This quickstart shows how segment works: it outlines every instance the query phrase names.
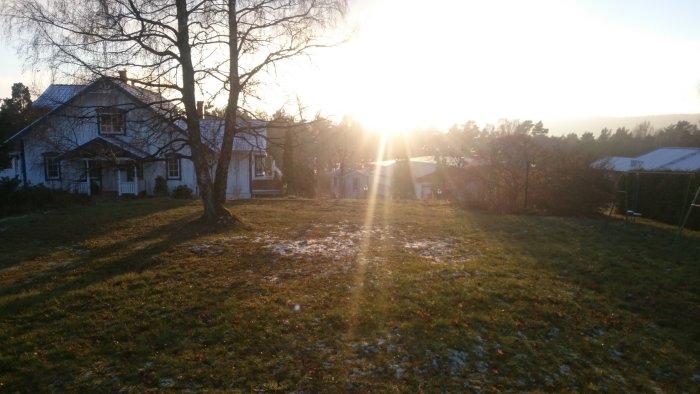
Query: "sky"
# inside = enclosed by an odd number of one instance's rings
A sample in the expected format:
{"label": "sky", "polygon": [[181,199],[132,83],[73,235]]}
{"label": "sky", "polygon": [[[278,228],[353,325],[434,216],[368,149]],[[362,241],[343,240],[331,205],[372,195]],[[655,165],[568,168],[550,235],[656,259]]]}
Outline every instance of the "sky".
{"label": "sky", "polygon": [[[385,131],[397,131],[420,127],[444,128],[472,119],[479,123],[496,122],[501,118],[543,120],[591,116],[630,116],[700,112],[700,2],[673,0],[527,0],[434,0],[428,1],[390,0],[350,0],[350,10],[343,25],[330,33],[343,37],[350,28],[355,31],[347,43],[295,61],[277,69],[261,109],[271,112],[287,104],[292,112],[300,101],[309,114],[319,113],[337,119],[349,115],[367,127]],[[0,96],[9,96],[11,83],[20,81],[41,92],[50,82],[42,74],[25,70],[10,43],[4,41],[0,50]]]}

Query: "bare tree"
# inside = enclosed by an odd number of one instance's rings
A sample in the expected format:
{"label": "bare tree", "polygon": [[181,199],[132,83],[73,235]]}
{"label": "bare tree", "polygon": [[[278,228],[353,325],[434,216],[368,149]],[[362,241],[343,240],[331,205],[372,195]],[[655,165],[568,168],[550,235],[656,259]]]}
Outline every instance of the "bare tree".
{"label": "bare tree", "polygon": [[[254,96],[262,74],[273,70],[281,61],[310,53],[312,49],[331,45],[323,36],[323,29],[343,15],[347,0],[52,0],[7,0],[3,7],[6,32],[16,35],[32,63],[44,65],[58,76],[70,76],[78,80],[115,75],[118,70],[127,69],[135,76],[130,83],[159,92],[157,99],[147,104],[155,106],[171,105],[179,111],[172,111],[186,124],[187,136],[204,210],[203,218],[210,222],[235,219],[224,206],[229,166],[234,139],[237,133],[249,132],[252,128],[238,120],[241,113],[253,113],[246,105],[247,99]],[[225,129],[213,157],[208,152],[199,127],[196,97],[198,93],[214,96],[224,93],[228,96],[225,118]]]}

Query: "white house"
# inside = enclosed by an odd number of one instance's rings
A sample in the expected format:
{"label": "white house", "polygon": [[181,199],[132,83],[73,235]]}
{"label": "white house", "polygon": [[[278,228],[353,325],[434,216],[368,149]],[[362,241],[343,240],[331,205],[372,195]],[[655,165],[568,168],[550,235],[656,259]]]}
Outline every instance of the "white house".
{"label": "white house", "polygon": [[[336,168],[330,172],[331,186],[332,193],[337,196],[341,196],[341,185],[345,182],[345,197],[354,198],[369,196],[376,196],[382,198],[387,198],[392,196],[393,191],[394,173],[397,167],[397,160],[386,160],[369,163],[370,167],[365,170],[346,169],[342,171]],[[407,163],[414,189],[415,197],[422,200],[436,198],[443,192],[440,188],[444,185],[436,184],[438,167],[438,159],[434,156],[409,157]],[[441,157],[442,164],[447,167],[461,167],[466,165],[470,162],[464,158],[448,157]]]}
{"label": "white house", "polygon": [[369,187],[369,176],[367,172],[361,170],[349,169],[335,169],[330,172],[331,186],[331,192],[333,196],[345,198],[366,198]]}
{"label": "white house", "polygon": [[[124,74],[119,78],[101,78],[86,85],[51,85],[32,105],[44,111],[44,115],[6,141],[12,147],[11,168],[0,171],[0,176],[17,177],[26,185],[43,184],[48,187],[84,194],[111,193],[118,195],[153,195],[158,177],[165,181],[169,190],[185,185],[198,194],[197,182],[183,122],[172,122],[178,109],[158,94],[129,84]],[[239,121],[239,128],[244,130],[235,136],[226,196],[230,199],[249,198],[255,194],[255,183],[271,181],[281,176],[266,152],[266,124],[260,121]],[[212,159],[216,156],[223,129],[223,121],[219,119],[199,119],[203,139]]]}
{"label": "white house", "polygon": [[[408,164],[411,177],[414,187],[414,193],[416,198],[421,199],[428,199],[435,198],[440,191],[439,186],[434,183],[434,175],[438,169],[438,161],[435,156],[420,156],[408,158]],[[383,197],[390,197],[392,190],[393,174],[396,168],[397,160],[384,160],[370,163],[373,167],[372,176],[377,178],[376,183],[377,190],[376,195]],[[453,166],[456,158],[448,157],[443,157],[444,164],[448,166]]]}

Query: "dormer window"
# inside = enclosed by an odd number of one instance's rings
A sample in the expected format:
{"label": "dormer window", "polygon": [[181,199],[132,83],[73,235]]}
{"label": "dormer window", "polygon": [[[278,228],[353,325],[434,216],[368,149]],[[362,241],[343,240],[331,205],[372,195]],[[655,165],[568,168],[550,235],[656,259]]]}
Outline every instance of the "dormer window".
{"label": "dormer window", "polygon": [[126,134],[125,123],[125,112],[111,108],[97,110],[98,128],[100,134]]}

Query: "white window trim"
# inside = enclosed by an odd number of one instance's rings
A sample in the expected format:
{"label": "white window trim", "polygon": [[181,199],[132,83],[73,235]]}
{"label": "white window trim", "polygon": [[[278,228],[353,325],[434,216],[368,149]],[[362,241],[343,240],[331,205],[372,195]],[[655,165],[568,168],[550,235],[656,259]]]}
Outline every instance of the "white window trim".
{"label": "white window trim", "polygon": [[[104,109],[97,112],[98,124],[98,130],[99,134],[104,135],[122,135],[126,134],[126,120],[125,113],[121,111],[112,109]],[[120,129],[115,129],[114,126],[116,122],[113,122],[114,118],[120,119]],[[109,130],[105,129],[106,125],[109,125]],[[109,122],[103,121],[110,118]],[[106,119],[103,119],[104,116]]]}
{"label": "white window trim", "polygon": [[[182,178],[182,174],[181,157],[174,155],[166,157],[165,163],[166,169],[166,179],[173,180],[179,180]],[[177,171],[177,176],[171,175],[171,163],[176,163]]]}
{"label": "white window trim", "polygon": [[[61,164],[59,158],[58,160],[58,155],[54,154],[44,154],[44,161],[45,181],[52,181],[61,180]],[[57,175],[51,176],[50,173],[50,166],[55,166],[55,168]]]}

